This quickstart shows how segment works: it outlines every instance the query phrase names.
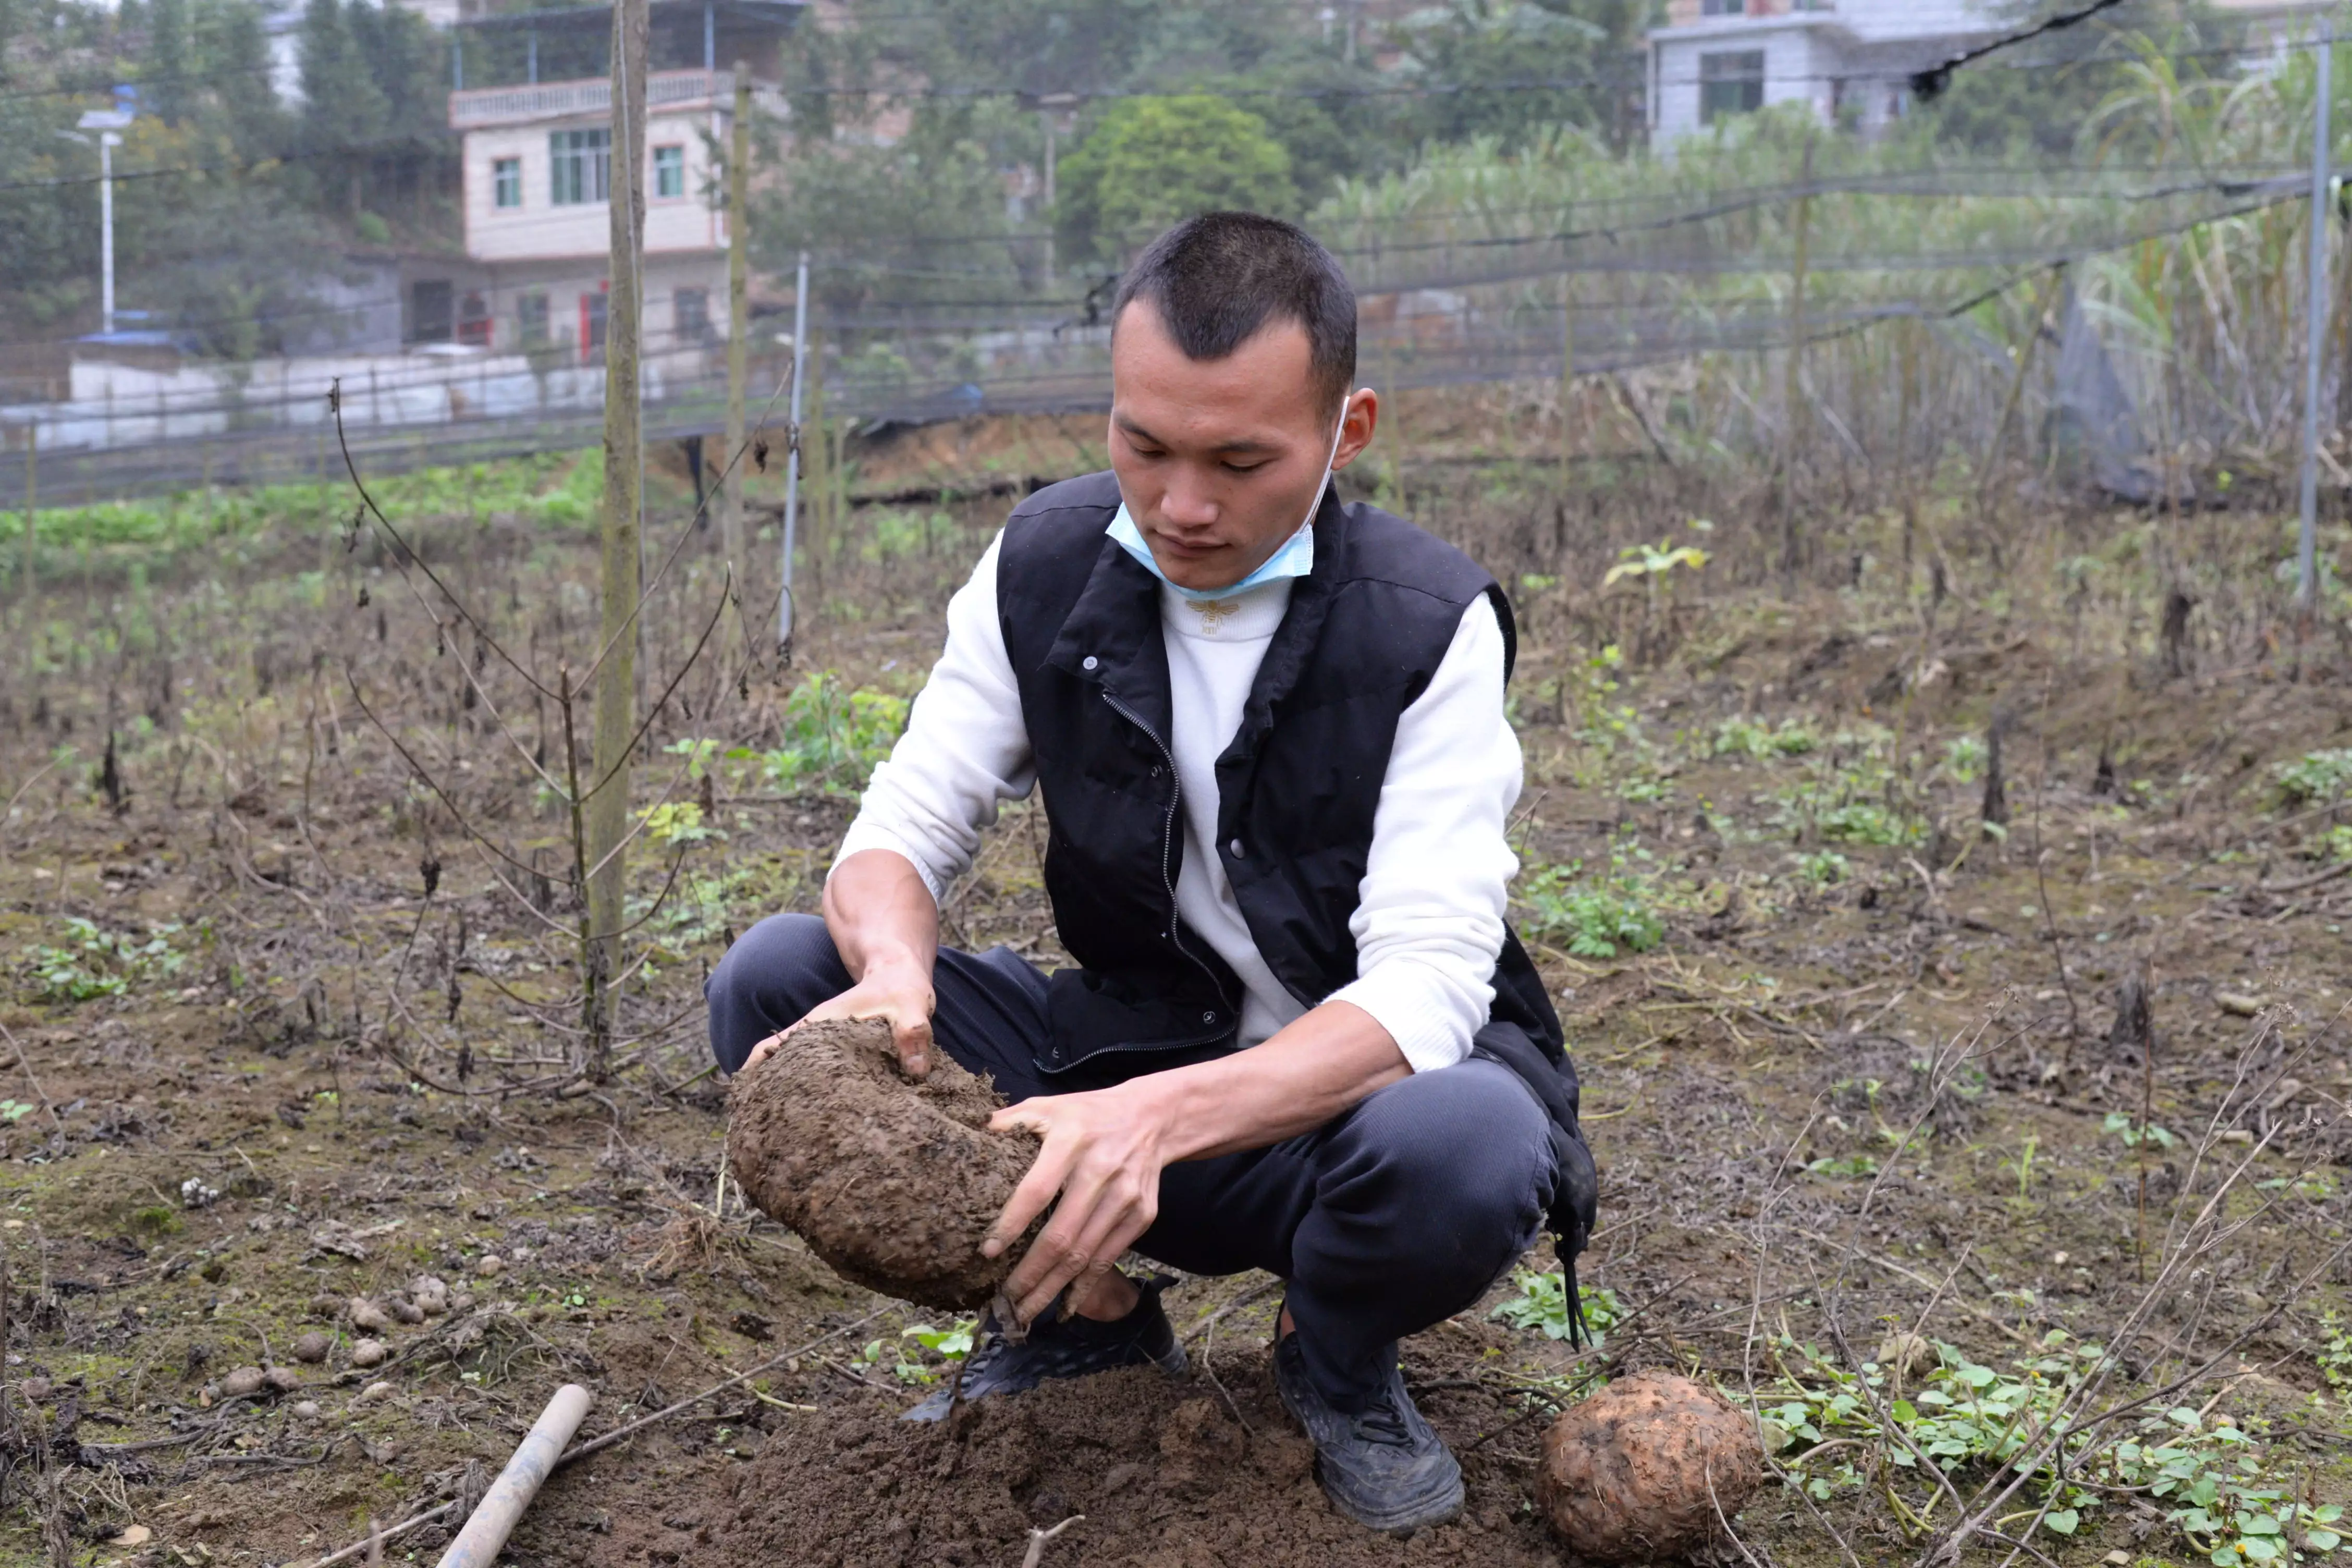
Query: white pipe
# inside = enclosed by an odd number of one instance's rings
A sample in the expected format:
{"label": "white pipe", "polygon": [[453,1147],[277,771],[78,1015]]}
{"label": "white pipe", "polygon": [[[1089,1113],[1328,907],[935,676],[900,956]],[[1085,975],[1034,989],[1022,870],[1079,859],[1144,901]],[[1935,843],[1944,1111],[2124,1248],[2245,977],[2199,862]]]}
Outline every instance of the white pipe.
{"label": "white pipe", "polygon": [[439,1560],[439,1568],[491,1568],[524,1510],[540,1489],[583,1418],[592,1399],[588,1390],[578,1384],[564,1384],[555,1394],[472,1515]]}

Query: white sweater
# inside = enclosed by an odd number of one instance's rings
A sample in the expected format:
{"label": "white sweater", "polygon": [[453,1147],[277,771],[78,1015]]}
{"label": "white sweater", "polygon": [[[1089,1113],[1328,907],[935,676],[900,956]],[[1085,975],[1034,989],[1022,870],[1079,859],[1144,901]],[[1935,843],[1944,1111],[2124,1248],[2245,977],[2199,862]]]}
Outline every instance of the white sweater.
{"label": "white sweater", "polygon": [[[1521,752],[1504,714],[1504,643],[1493,608],[1483,597],[1469,607],[1431,684],[1401,717],[1375,816],[1374,835],[1350,927],[1359,952],[1359,977],[1328,998],[1359,1005],[1387,1029],[1416,1072],[1463,1060],[1492,1003],[1491,979],[1502,942],[1507,886],[1517,867],[1504,833],[1521,784]],[[870,848],[895,851],[912,864],[936,899],[968,868],[1002,801],[1026,796],[1034,783],[1034,761],[997,609],[999,536],[949,605],[947,643],[888,761],[877,769],[835,860]],[[1160,601],[1172,695],[1172,748],[1184,809],[1185,847],[1176,893],[1180,918],[1229,965],[1245,987],[1240,1043],[1255,1046],[1307,1010],[1271,973],[1251,938],[1214,847],[1218,798],[1214,763],[1233,738],[1263,657],[1286,607],[1292,584],[1285,579],[1212,605],[1193,604],[1163,585]]]}

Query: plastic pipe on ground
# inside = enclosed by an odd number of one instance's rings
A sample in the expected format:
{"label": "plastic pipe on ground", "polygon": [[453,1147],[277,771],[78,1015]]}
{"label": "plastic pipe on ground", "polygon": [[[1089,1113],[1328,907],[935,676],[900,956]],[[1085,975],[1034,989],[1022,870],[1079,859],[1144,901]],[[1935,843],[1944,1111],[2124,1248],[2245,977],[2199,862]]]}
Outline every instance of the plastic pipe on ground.
{"label": "plastic pipe on ground", "polygon": [[540,1489],[586,1414],[592,1395],[580,1384],[565,1384],[557,1391],[472,1515],[441,1557],[438,1568],[490,1568],[523,1512]]}

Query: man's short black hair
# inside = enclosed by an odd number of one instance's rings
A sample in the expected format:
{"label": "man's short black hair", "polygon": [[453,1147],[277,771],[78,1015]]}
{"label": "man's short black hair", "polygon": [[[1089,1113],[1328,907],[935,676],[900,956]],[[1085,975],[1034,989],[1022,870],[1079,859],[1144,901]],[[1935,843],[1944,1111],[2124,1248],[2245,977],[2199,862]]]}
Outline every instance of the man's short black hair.
{"label": "man's short black hair", "polygon": [[1357,303],[1353,289],[1335,258],[1311,236],[1290,223],[1252,213],[1220,210],[1184,221],[1158,237],[1125,273],[1114,300],[1113,328],[1129,302],[1141,299],[1153,304],[1166,331],[1187,357],[1199,362],[1224,359],[1274,320],[1297,321],[1309,341],[1311,374],[1318,402],[1334,409],[1353,387],[1357,354]]}

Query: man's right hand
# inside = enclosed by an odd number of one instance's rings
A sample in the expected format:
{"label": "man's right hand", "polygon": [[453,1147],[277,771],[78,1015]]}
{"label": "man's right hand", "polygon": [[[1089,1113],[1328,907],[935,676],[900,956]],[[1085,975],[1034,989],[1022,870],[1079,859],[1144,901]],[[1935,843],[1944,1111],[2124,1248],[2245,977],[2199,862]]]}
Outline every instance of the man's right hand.
{"label": "man's right hand", "polygon": [[908,959],[894,963],[869,963],[863,978],[851,988],[813,1009],[799,1023],[755,1046],[740,1070],[747,1071],[758,1066],[796,1029],[824,1020],[881,1018],[890,1023],[901,1068],[918,1081],[929,1075],[933,1051],[931,1016],[936,1001],[927,968]]}

